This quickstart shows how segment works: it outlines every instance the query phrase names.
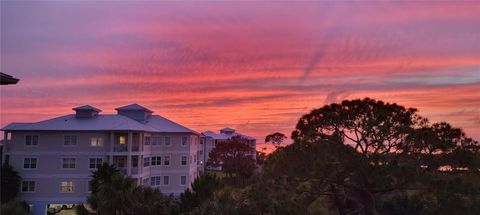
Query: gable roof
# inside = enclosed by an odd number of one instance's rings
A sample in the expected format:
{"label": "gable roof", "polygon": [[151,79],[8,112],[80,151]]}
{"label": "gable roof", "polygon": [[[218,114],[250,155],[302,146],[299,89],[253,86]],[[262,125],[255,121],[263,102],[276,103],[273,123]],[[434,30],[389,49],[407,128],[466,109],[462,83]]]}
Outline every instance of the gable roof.
{"label": "gable roof", "polygon": [[115,110],[120,111],[139,110],[146,111],[152,113],[154,112],[150,110],[149,109],[142,106],[138,104],[134,103],[135,104],[132,104],[116,108]]}
{"label": "gable roof", "polygon": [[85,105],[81,106],[73,108],[71,109],[76,111],[79,110],[90,110],[98,112],[101,112],[101,110],[92,106],[88,105]]}

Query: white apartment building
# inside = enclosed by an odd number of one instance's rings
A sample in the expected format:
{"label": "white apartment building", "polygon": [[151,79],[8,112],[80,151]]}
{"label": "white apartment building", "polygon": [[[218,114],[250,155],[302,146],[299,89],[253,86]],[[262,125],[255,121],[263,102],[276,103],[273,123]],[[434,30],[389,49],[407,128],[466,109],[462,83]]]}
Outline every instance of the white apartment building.
{"label": "white apartment building", "polygon": [[22,178],[19,199],[24,200],[30,204],[34,214],[46,214],[47,204],[82,204],[90,193],[89,182],[91,173],[104,162],[108,162],[117,166],[123,174],[130,176],[135,179],[138,185],[152,186],[160,189],[162,193],[178,195],[184,191],[199,174],[197,157],[201,149],[199,142],[200,134],[194,131],[158,115],[154,115],[152,111],[137,104],[116,108],[117,114],[100,114],[101,110],[88,105],[74,108],[75,114],[71,114],[33,123],[12,123],[3,128],[4,134],[4,140],[3,161],[12,165]]}
{"label": "white apartment building", "polygon": [[239,136],[247,141],[247,143],[251,146],[252,150],[250,154],[255,160],[256,156],[256,138],[242,134],[237,132],[233,129],[228,127],[220,130],[220,133],[216,133],[212,131],[204,131],[200,137],[201,141],[200,143],[203,148],[201,155],[199,153],[199,158],[201,159],[200,163],[206,164],[209,158],[209,154],[218,143],[223,142],[235,136]]}

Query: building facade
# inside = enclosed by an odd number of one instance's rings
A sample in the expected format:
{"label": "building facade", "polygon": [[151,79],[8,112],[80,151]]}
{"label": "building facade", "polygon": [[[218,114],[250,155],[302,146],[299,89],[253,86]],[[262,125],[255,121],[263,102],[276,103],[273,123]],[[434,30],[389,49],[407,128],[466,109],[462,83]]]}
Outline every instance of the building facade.
{"label": "building facade", "polygon": [[[247,141],[247,142],[252,149],[249,155],[256,159],[256,138],[239,133],[235,129],[229,128],[224,128],[220,130],[220,133],[216,133],[212,131],[206,131],[201,134],[200,139],[201,137],[200,145],[203,146],[203,151],[201,157],[199,154],[199,158],[202,158],[201,163],[206,164],[209,158],[209,154],[214,148],[218,143],[222,143],[235,136],[239,136]],[[215,168],[204,165],[206,169],[212,169],[219,170],[222,168]]]}
{"label": "building facade", "polygon": [[47,204],[82,204],[90,193],[89,181],[91,173],[95,170],[105,161],[115,165],[122,173],[133,178],[138,185],[151,186],[160,189],[162,193],[177,195],[183,192],[194,180],[200,174],[198,157],[199,151],[203,150],[199,143],[200,134],[194,131],[158,115],[154,115],[152,111],[137,104],[117,108],[117,114],[100,114],[101,110],[88,105],[74,108],[75,114],[68,115],[34,123],[12,123],[3,128],[4,138],[3,161],[12,165],[22,178],[21,187],[19,198],[28,202],[31,206],[34,214],[46,214]]}

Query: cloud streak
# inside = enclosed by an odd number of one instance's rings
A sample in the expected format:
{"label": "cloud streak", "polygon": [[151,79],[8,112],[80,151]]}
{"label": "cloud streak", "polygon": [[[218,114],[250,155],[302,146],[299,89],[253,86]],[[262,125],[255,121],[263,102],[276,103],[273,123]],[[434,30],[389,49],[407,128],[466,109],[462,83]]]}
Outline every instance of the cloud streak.
{"label": "cloud streak", "polygon": [[1,126],[14,121],[36,121],[71,112],[71,107],[87,103],[99,106],[105,112],[113,112],[114,107],[135,102],[151,107],[156,112],[198,130],[215,130],[225,126],[235,127],[262,140],[266,134],[275,131],[289,133],[294,127],[298,118],[313,108],[351,98],[371,97],[419,108],[422,114],[436,121],[448,121],[465,129],[468,135],[480,140],[480,129],[478,125],[480,101],[480,43],[479,16],[480,5],[472,2],[449,3],[391,2],[367,2],[357,3],[333,2],[283,2],[273,5],[263,2],[200,2],[188,4],[180,2],[21,2],[2,1],[1,14],[1,71],[12,74],[22,79],[17,86],[1,87]]}

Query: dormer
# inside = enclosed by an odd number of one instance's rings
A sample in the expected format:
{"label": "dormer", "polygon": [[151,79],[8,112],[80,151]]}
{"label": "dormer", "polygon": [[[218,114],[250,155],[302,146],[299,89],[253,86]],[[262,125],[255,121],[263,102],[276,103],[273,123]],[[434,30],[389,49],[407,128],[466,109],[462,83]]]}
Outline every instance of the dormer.
{"label": "dormer", "polygon": [[225,128],[224,128],[220,130],[220,133],[222,134],[233,135],[231,134],[235,133],[235,130],[231,128],[227,128],[229,127]]}
{"label": "dormer", "polygon": [[101,112],[101,110],[89,105],[83,105],[85,106],[81,106],[73,108],[71,109],[74,110],[76,112],[75,117],[80,118],[92,118],[98,115],[99,112]]}
{"label": "dormer", "polygon": [[132,104],[130,105],[129,105],[121,107],[115,109],[119,115],[122,115],[138,121],[146,121],[152,114],[154,112],[140,105],[136,104]]}

